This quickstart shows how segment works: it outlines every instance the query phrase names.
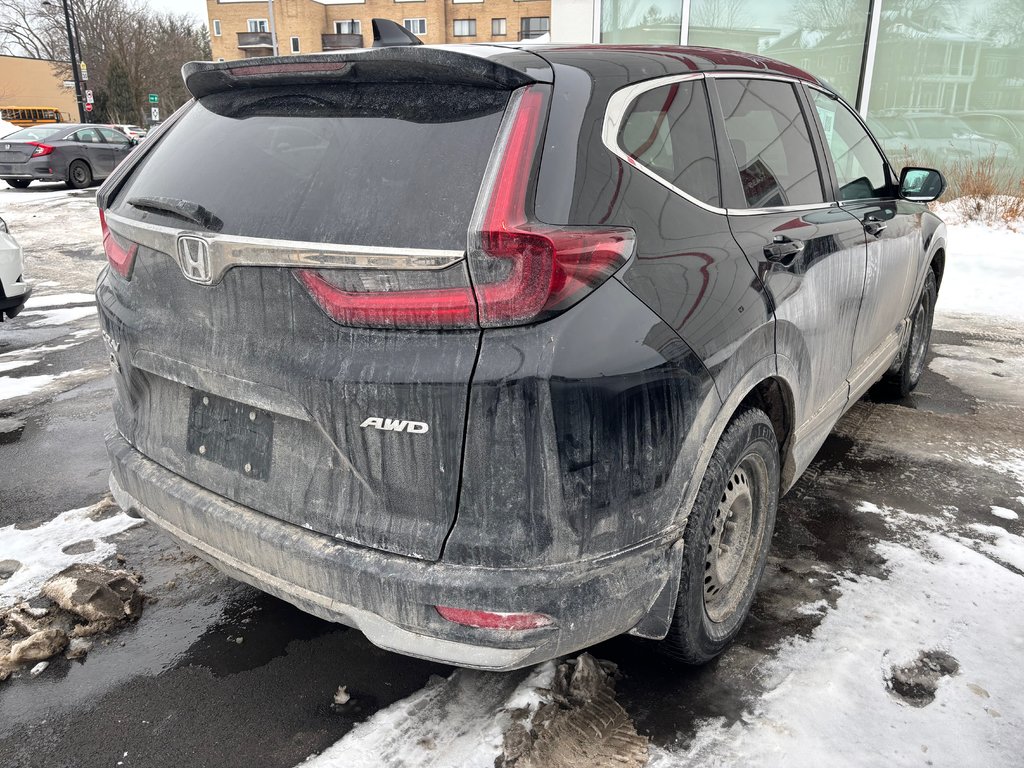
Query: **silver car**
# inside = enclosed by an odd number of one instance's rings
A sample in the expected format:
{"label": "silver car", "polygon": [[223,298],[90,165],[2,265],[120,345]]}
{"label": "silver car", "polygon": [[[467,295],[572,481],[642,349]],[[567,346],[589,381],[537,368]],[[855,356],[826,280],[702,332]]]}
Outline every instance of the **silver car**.
{"label": "silver car", "polygon": [[0,139],[0,178],[15,188],[24,189],[33,181],[64,181],[70,188],[83,189],[107,177],[128,154],[138,141],[106,126],[79,124],[47,124],[23,129]]}
{"label": "silver car", "polygon": [[23,281],[23,255],[21,247],[9,232],[5,221],[0,218],[0,323],[5,317],[14,318],[22,310],[33,289]]}

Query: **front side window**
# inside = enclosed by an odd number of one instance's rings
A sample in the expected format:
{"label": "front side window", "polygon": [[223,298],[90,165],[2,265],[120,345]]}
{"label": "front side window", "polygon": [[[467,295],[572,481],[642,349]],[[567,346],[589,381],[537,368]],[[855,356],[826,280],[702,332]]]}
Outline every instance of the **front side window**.
{"label": "front side window", "polygon": [[824,133],[828,149],[834,164],[841,201],[886,197],[890,186],[884,158],[857,118],[840,102],[819,91],[811,89],[812,99]]}
{"label": "front side window", "polygon": [[426,34],[427,27],[426,18],[413,18],[409,19],[404,19],[404,28],[413,34],[418,35]]}
{"label": "front side window", "polygon": [[717,81],[727,137],[734,156],[747,206],[753,208],[815,204],[824,202],[823,186],[806,122],[792,85],[788,82],[723,78]]}
{"label": "front side window", "polygon": [[268,21],[265,19],[248,19],[248,32],[268,32]]}
{"label": "front side window", "polygon": [[718,166],[709,108],[704,86],[700,81],[685,81],[659,87],[645,92],[632,103],[623,119],[618,138],[620,148],[644,168],[678,189],[710,205],[720,206]]}
{"label": "front side window", "polygon": [[456,19],[454,22],[454,36],[476,36],[476,19]]}

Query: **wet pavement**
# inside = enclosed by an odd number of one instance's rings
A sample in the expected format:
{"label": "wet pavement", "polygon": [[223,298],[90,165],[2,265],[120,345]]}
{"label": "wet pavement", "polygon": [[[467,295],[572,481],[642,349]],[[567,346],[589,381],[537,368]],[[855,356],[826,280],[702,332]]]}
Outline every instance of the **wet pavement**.
{"label": "wet pavement", "polygon": [[[230,580],[178,548],[149,525],[142,525],[115,537],[126,567],[143,575],[145,592],[153,598],[139,622],[99,642],[83,661],[56,659],[38,679],[22,675],[0,684],[0,763],[4,766],[293,766],[330,745],[369,715],[423,687],[434,674],[447,675],[451,669],[378,650],[355,631],[314,618],[278,600]],[[860,501],[889,505],[921,516],[954,515],[958,524],[991,523],[991,504],[1023,512],[1020,483],[1009,473],[970,458],[1014,450],[1024,432],[1024,410],[1003,373],[1024,358],[1024,343],[1005,332],[936,330],[933,359],[916,393],[898,404],[874,389],[844,417],[810,469],[780,505],[770,562],[754,610],[736,645],[705,668],[685,668],[654,652],[650,642],[624,637],[597,646],[591,653],[619,665],[618,700],[656,746],[685,746],[702,720],[738,721],[762,688],[755,670],[787,640],[811,634],[838,596],[839,577],[855,573],[885,578],[886,567],[872,545],[887,534],[882,518],[860,510]],[[30,328],[16,323],[0,325],[0,353],[76,340],[76,346],[40,355],[33,373],[81,372],[75,386],[51,388],[0,405],[0,526],[34,527],[67,510],[92,504],[106,496],[107,464],[102,435],[110,424],[111,384],[94,318],[84,317],[58,327]],[[337,686],[346,684],[354,702],[340,711],[331,705]],[[96,272],[96,255],[66,254]],[[963,384],[977,381],[985,397],[972,396]],[[78,275],[74,291],[89,283],[90,274]],[[959,365],[952,377],[935,372]],[[1005,527],[1021,534],[1020,521]]]}

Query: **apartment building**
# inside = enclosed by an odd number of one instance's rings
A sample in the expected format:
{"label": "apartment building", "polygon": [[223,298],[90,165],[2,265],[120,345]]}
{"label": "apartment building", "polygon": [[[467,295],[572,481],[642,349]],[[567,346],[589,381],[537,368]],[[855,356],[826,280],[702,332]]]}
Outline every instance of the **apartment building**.
{"label": "apartment building", "polygon": [[271,0],[206,0],[213,58],[225,60],[273,55],[275,36],[279,55],[327,51],[372,45],[371,18],[387,18],[405,26],[425,43],[503,42],[537,38],[549,32],[551,0]]}

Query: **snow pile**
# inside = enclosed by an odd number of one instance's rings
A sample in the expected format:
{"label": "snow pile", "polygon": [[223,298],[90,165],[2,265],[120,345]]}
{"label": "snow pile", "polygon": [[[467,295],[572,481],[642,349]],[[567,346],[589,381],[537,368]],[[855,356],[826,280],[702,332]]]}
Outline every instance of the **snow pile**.
{"label": "snow pile", "polygon": [[[96,515],[110,508],[110,501],[104,501],[94,506],[70,510],[35,528],[21,530],[12,525],[0,529],[0,563],[4,563],[4,571],[14,571],[7,580],[0,583],[0,609],[36,595],[47,580],[75,563],[99,563],[116,553],[116,546],[105,539],[142,523],[142,519],[132,518],[121,512],[97,520]],[[83,547],[72,547],[90,541],[93,545],[90,551],[80,552]],[[70,548],[80,553],[70,555],[66,550]]]}
{"label": "snow pile", "polygon": [[[718,720],[702,726],[683,755],[659,750],[649,766],[784,766],[788,768],[897,765],[1015,765],[1024,747],[1024,735],[1010,724],[1024,722],[1024,667],[1013,662],[1024,650],[1024,618],[1019,607],[1024,578],[943,534],[926,533],[916,548],[887,542],[876,545],[877,554],[885,558],[891,571],[886,579],[846,577],[836,608],[827,613],[811,638],[790,640],[763,672],[769,690],[742,721],[726,729]],[[936,676],[935,701],[922,707],[899,696],[891,684],[894,670],[913,663],[922,654],[947,654],[959,664],[957,673]]]}
{"label": "snow pile", "polygon": [[26,310],[33,309],[60,307],[76,304],[95,304],[95,296],[91,294],[78,292],[72,292],[70,293],[64,293],[40,295],[35,294],[29,298],[26,304]]}
{"label": "snow pile", "polygon": [[554,662],[547,662],[526,673],[490,673],[462,669],[375,714],[321,754],[302,763],[302,768],[379,768],[386,766],[409,768],[492,768],[502,751],[505,730],[512,724],[512,712],[516,710],[536,711],[543,699],[541,690],[550,687],[555,671]]}

